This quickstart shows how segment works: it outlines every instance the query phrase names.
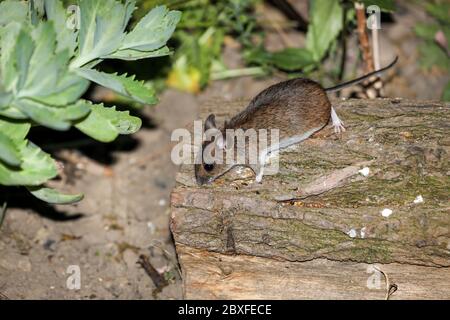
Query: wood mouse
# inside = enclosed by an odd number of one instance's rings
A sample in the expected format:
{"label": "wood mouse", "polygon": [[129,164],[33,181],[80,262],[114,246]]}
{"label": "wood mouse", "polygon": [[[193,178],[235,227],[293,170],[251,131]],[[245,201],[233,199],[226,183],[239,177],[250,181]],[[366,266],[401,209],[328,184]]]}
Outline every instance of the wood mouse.
{"label": "wood mouse", "polygon": [[[224,124],[223,128],[217,128],[214,114],[209,115],[205,122],[204,131],[212,129],[219,132],[212,141],[204,141],[198,154],[195,166],[195,175],[197,183],[201,185],[210,183],[237,165],[243,165],[251,168],[256,175],[255,182],[261,182],[264,172],[264,166],[269,155],[279,150],[300,142],[306,139],[327,125],[330,119],[336,133],[345,131],[344,125],[337,115],[328,98],[327,92],[338,91],[342,89],[359,83],[369,78],[382,73],[395,65],[398,59],[398,56],[387,66],[350,81],[325,89],[318,83],[312,80],[304,78],[296,78],[278,83],[265,89],[252,99],[247,107]],[[279,143],[259,152],[257,163],[249,163],[248,158],[245,159],[245,163],[228,163],[224,161],[220,163],[209,160],[205,155],[208,146],[214,148],[213,152],[222,151],[225,155],[232,147],[234,154],[241,152],[237,148],[235,143],[227,147],[226,134],[226,129],[256,129],[279,129]]]}

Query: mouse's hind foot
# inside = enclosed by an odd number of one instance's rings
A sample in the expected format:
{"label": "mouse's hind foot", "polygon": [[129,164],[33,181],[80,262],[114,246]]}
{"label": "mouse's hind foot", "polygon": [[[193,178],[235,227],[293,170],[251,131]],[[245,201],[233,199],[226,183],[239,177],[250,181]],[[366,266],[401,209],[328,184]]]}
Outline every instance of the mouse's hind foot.
{"label": "mouse's hind foot", "polygon": [[332,106],[331,109],[331,115],[332,125],[334,129],[334,132],[339,134],[340,133],[346,131],[344,124],[340,119],[336,113],[334,108]]}

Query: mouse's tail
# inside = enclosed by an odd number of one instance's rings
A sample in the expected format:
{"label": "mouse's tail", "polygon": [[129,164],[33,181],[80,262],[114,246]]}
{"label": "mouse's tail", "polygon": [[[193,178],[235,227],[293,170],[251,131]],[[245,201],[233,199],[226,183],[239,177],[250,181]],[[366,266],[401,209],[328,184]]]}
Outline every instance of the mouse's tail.
{"label": "mouse's tail", "polygon": [[329,91],[329,92],[342,90],[343,89],[347,87],[349,87],[359,83],[373,76],[378,75],[384,72],[394,66],[398,60],[398,56],[396,56],[393,62],[392,62],[387,66],[378,70],[369,73],[363,76],[335,86],[334,87],[326,88],[325,91]]}

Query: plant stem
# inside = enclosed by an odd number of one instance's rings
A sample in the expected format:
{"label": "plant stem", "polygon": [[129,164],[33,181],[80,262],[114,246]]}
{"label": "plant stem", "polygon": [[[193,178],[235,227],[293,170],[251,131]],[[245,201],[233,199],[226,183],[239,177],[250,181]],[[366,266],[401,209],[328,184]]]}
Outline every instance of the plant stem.
{"label": "plant stem", "polygon": [[366,31],[366,23],[365,8],[364,4],[355,1],[355,6],[357,21],[357,31],[361,50],[363,55],[363,59],[365,63],[365,71],[370,72],[374,71],[374,64],[371,49],[369,43],[368,35]]}
{"label": "plant stem", "polygon": [[248,68],[234,69],[222,71],[214,72],[211,75],[211,79],[214,80],[221,80],[235,77],[248,76],[253,76],[264,75],[265,73],[264,69],[260,67],[250,67]]}

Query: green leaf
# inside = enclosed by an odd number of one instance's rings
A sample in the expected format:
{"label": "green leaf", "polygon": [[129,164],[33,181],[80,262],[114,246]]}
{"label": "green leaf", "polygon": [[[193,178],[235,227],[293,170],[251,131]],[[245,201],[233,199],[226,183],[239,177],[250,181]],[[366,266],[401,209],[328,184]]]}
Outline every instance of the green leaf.
{"label": "green leaf", "polygon": [[314,61],[319,62],[326,54],[331,44],[339,34],[343,26],[343,9],[338,0],[316,0],[311,2],[310,23],[307,34],[306,47],[312,54]]}
{"label": "green leaf", "polygon": [[54,107],[43,104],[39,102],[28,99],[19,99],[14,101],[12,105],[18,109],[23,113],[36,122],[44,126],[57,130],[68,130],[71,124],[70,121],[65,120],[62,110],[63,108]]}
{"label": "green leaf", "polygon": [[426,3],[425,6],[426,10],[428,13],[444,23],[449,23],[450,7],[450,3],[435,3],[437,4],[431,3]]}
{"label": "green leaf", "polygon": [[29,122],[10,120],[11,119],[5,120],[0,118],[0,131],[14,141],[17,142],[24,140],[27,135],[29,131],[31,126]]}
{"label": "green leaf", "polygon": [[442,96],[442,100],[445,101],[450,101],[450,81],[449,81],[444,89]]}
{"label": "green leaf", "polygon": [[14,143],[14,141],[0,131],[0,160],[4,161],[7,164],[13,166],[18,166],[22,163],[21,162],[20,154],[18,149]]}
{"label": "green leaf", "polygon": [[278,68],[289,71],[293,71],[302,69],[307,66],[313,64],[314,62],[311,52],[306,49],[302,48],[288,48],[278,52],[272,54],[272,60],[273,62]]}
{"label": "green leaf", "polygon": [[37,95],[33,96],[33,99],[42,103],[50,105],[64,105],[72,103],[79,99],[84,93],[88,88],[90,83],[89,81],[72,73],[67,72],[64,77],[60,78],[54,86],[52,91],[48,95],[43,95],[40,93]]}
{"label": "green leaf", "polygon": [[2,79],[1,83],[6,91],[11,91],[16,85],[18,77],[18,74],[16,66],[16,58],[14,52],[16,45],[16,40],[18,36],[22,26],[18,23],[12,22],[7,25],[7,26],[0,28],[0,74]]}
{"label": "green leaf", "polygon": [[58,75],[58,71],[60,71],[68,61],[68,55],[60,55],[56,59],[53,55],[56,45],[56,34],[51,22],[47,22],[45,23],[40,23],[37,27],[33,29],[31,33],[34,42],[35,43],[28,45],[34,49],[28,60],[28,73],[24,82],[24,87],[19,94],[21,96],[34,96],[42,91],[51,90],[56,82]]}
{"label": "green leaf", "polygon": [[256,48],[256,49],[245,51],[244,57],[247,63],[254,63],[263,66],[274,66],[280,69],[288,71],[294,71],[304,69],[313,66],[317,63],[314,60],[310,51],[304,48],[287,48],[277,52],[268,52],[263,48]]}
{"label": "green leaf", "polygon": [[12,94],[3,92],[0,92],[0,109],[7,108],[12,100]]}
{"label": "green leaf", "polygon": [[394,0],[356,0],[359,2],[365,3],[364,4],[366,8],[372,5],[376,5],[376,6],[380,7],[381,11],[390,12],[396,11],[395,10],[395,4]]}
{"label": "green leaf", "polygon": [[0,26],[8,24],[10,22],[18,22],[25,21],[27,17],[28,7],[27,3],[23,2],[7,0],[7,1],[0,2]]}
{"label": "green leaf", "polygon": [[0,110],[0,116],[2,116],[13,119],[26,119],[28,118],[26,114],[23,113],[19,110],[13,106],[8,106],[8,107],[1,109]]}
{"label": "green leaf", "polygon": [[100,72],[94,69],[78,68],[73,70],[79,75],[98,84],[108,88],[120,94],[130,98],[138,102],[148,104],[153,104],[157,103],[157,98],[156,100],[154,89],[146,86],[143,82],[135,81],[134,79],[134,75],[129,77],[125,74],[119,76],[117,73],[111,74]]}
{"label": "green leaf", "polygon": [[171,53],[168,47],[166,46],[165,46],[161,48],[153,51],[141,51],[130,49],[119,50],[115,52],[114,53],[104,57],[105,58],[114,59],[131,60],[135,60],[147,58],[151,58],[165,56],[170,54]]}
{"label": "green leaf", "polygon": [[425,39],[428,40],[434,41],[435,35],[438,31],[439,30],[439,26],[438,25],[434,25],[422,23],[417,23],[414,28],[415,33],[420,37]]}
{"label": "green leaf", "polygon": [[0,184],[9,186],[18,185],[40,185],[50,179],[54,178],[57,174],[56,164],[52,158],[31,142],[24,141],[18,146],[22,162],[19,168],[9,166],[0,161]]}
{"label": "green leaf", "polygon": [[[61,1],[49,0],[45,0],[44,3],[47,20],[52,22],[55,30],[58,30],[57,35],[57,45],[56,52],[59,52],[63,50],[68,50],[69,56],[73,56],[75,49],[77,45],[76,39],[78,35],[78,31],[75,27],[73,30],[68,27],[67,24],[66,10],[65,10]],[[77,19],[76,15],[73,19]]]}
{"label": "green leaf", "polygon": [[48,203],[55,204],[71,204],[79,201],[83,199],[83,194],[78,194],[72,195],[60,193],[60,192],[54,189],[41,186],[35,186],[33,187],[27,187],[28,191],[34,196],[39,199]]}
{"label": "green leaf", "polygon": [[164,6],[158,6],[145,15],[137,24],[132,31],[126,35],[120,47],[121,50],[128,49],[132,49],[142,51],[152,51],[164,46],[172,34],[181,17],[181,12],[177,11],[170,11]]}
{"label": "green leaf", "polygon": [[91,103],[85,100],[79,100],[74,104],[61,107],[57,107],[44,104],[40,102],[29,99],[17,99],[12,104],[25,114],[38,123],[44,126],[57,130],[67,130],[71,125],[71,121],[80,119],[88,114],[90,110]]}
{"label": "green leaf", "polygon": [[429,70],[433,66],[437,66],[442,69],[446,70],[450,69],[450,61],[447,55],[442,48],[438,46],[435,42],[431,41],[427,41],[419,46],[420,58],[420,62],[422,67]]}
{"label": "green leaf", "polygon": [[110,108],[106,108],[102,105],[92,105],[90,114],[75,125],[80,131],[93,138],[102,142],[111,142],[120,134],[130,134],[138,131],[141,125],[141,119],[129,115],[129,111],[116,111],[115,107]]}
{"label": "green leaf", "polygon": [[125,35],[124,31],[134,9],[135,1],[127,0],[124,4],[114,0],[79,0],[80,14],[80,27],[78,40],[79,46],[79,55],[71,64],[72,68],[80,67],[93,60],[109,55],[118,49]]}
{"label": "green leaf", "polygon": [[34,44],[32,38],[23,28],[19,33],[14,51],[14,55],[15,61],[17,67],[18,79],[16,85],[16,91],[20,91],[25,83],[25,81],[28,75],[29,63],[34,50]]}

